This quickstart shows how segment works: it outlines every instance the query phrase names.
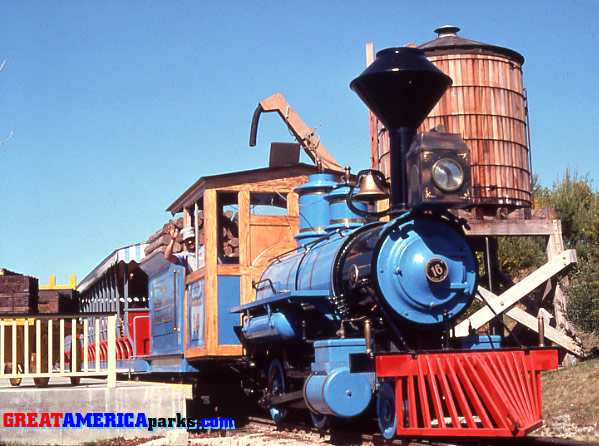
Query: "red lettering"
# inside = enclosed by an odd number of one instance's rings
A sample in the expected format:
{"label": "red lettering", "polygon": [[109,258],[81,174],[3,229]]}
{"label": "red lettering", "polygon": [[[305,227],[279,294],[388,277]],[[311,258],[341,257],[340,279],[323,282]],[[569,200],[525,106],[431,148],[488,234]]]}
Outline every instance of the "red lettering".
{"label": "red lettering", "polygon": [[15,416],[15,423],[14,427],[26,427],[26,423],[25,420],[26,416],[25,413],[16,413]]}
{"label": "red lettering", "polygon": [[27,423],[26,427],[38,427],[38,425],[36,421],[37,419],[37,413],[27,413]]}
{"label": "red lettering", "polygon": [[13,427],[13,413],[4,413],[3,418],[3,423],[4,427]]}
{"label": "red lettering", "polygon": [[54,419],[54,423],[53,427],[57,428],[62,427],[60,423],[60,421],[64,415],[63,413],[51,413],[50,416]]}
{"label": "red lettering", "polygon": [[42,428],[47,428],[51,427],[50,417],[48,413],[42,413],[40,418],[39,427]]}

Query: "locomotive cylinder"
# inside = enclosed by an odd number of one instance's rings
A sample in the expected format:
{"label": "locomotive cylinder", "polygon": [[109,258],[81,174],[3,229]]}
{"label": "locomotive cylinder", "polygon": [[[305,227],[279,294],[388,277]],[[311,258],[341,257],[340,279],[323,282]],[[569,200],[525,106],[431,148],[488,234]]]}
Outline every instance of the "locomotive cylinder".
{"label": "locomotive cylinder", "polygon": [[366,345],[364,337],[356,339],[334,339],[314,342],[315,354],[315,361],[311,366],[312,373],[306,381],[304,388],[304,398],[309,408],[317,413],[342,417],[352,417],[364,412],[370,403],[374,387],[374,373],[350,373],[349,366],[349,354],[366,353]]}

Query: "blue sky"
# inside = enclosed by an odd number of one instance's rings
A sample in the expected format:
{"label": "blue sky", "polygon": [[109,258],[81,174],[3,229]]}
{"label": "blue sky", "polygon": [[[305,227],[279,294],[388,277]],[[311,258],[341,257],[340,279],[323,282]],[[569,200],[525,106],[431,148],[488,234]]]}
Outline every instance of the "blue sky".
{"label": "blue sky", "polygon": [[76,274],[79,281],[116,248],[144,241],[171,217],[163,210],[200,176],[267,166],[270,141],[293,141],[282,121],[274,113],[261,116],[257,147],[248,147],[251,117],[259,101],[280,91],[307,124],[315,128],[323,143],[342,165],[351,165],[354,171],[368,167],[369,157],[367,109],[348,85],[365,67],[365,44],[373,41],[376,49],[432,41],[435,28],[448,24],[462,28],[459,36],[516,50],[525,56],[524,81],[528,93],[534,170],[544,185],[550,186],[568,167],[599,178],[597,87],[599,3],[593,0],[551,1],[263,1],[0,1],[0,61],[7,60],[0,74],[0,140],[13,135],[0,149],[0,267],[39,277],[41,286],[54,274],[59,283],[67,283],[69,274]]}

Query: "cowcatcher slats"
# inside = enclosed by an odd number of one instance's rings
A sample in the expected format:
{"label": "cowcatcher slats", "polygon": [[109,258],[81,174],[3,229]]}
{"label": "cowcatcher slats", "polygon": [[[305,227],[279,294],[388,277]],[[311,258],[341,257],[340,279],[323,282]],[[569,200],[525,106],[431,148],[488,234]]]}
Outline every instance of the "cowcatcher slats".
{"label": "cowcatcher slats", "polygon": [[557,349],[506,350],[487,351],[453,351],[417,354],[399,354],[376,356],[377,376],[395,384],[397,427],[397,434],[403,436],[523,436],[542,425],[540,377],[540,371],[558,368]]}

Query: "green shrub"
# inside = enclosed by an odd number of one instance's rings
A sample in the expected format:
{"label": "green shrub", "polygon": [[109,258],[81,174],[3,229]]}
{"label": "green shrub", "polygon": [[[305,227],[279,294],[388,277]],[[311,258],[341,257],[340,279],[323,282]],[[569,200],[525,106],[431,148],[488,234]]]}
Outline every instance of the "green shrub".
{"label": "green shrub", "polygon": [[568,301],[566,312],[568,318],[573,321],[576,327],[583,331],[595,333],[599,333],[599,250],[595,247],[590,249],[587,255],[578,258],[578,263],[574,269],[569,275],[569,285],[564,288],[568,296]]}
{"label": "green shrub", "polygon": [[564,288],[569,298],[566,313],[578,329],[589,332],[599,333],[599,193],[593,189],[591,180],[586,176],[579,178],[578,173],[567,170],[561,182],[554,183],[552,190],[543,192],[539,201],[547,202],[555,211],[556,215],[562,222],[562,229],[564,240],[568,248],[576,248],[578,259],[577,264],[569,275],[569,285]]}

